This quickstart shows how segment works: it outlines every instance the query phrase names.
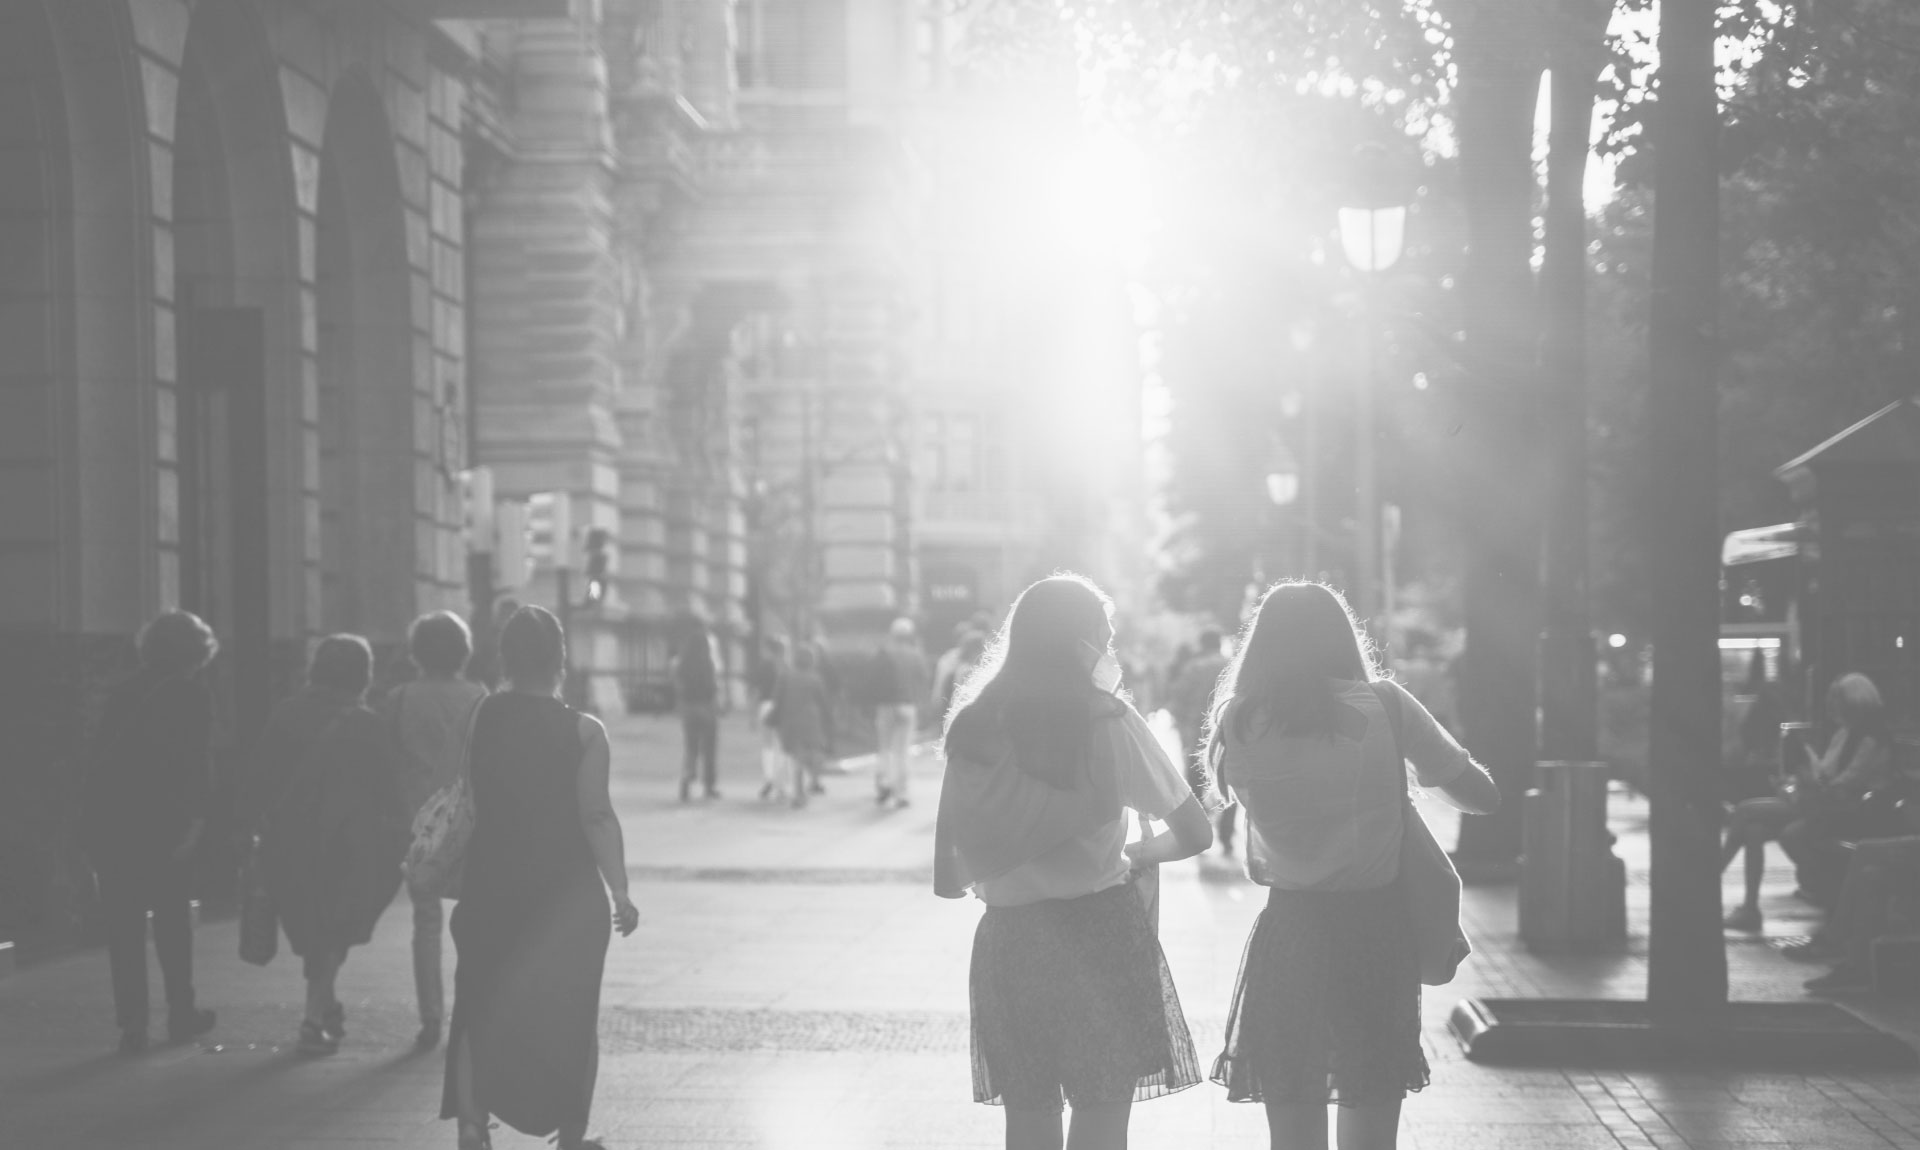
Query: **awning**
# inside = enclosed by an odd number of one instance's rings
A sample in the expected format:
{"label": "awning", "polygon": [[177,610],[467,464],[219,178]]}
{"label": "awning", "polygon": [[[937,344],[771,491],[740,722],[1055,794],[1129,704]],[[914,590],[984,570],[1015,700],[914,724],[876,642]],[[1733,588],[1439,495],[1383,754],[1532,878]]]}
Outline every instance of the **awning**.
{"label": "awning", "polygon": [[1724,538],[1722,552],[1722,566],[1730,567],[1792,557],[1799,553],[1801,541],[1805,538],[1804,528],[1797,522],[1734,531]]}

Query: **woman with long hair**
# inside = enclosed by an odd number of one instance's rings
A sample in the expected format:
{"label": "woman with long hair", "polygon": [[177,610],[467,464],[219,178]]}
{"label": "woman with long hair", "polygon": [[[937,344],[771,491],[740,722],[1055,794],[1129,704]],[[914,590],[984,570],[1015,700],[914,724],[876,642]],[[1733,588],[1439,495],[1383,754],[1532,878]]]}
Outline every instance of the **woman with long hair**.
{"label": "woman with long hair", "polygon": [[[1150,867],[1203,852],[1212,840],[1203,804],[1118,688],[1118,665],[1112,650],[1111,602],[1090,580],[1063,573],[1025,589],[979,665],[960,686],[944,742],[947,760],[936,829],[935,893],[958,899],[970,890],[987,905],[975,936],[971,970],[973,1087],[976,1102],[1005,1105],[1008,1150],[1058,1150],[1063,1102],[1073,1108],[1068,1143],[1077,1150],[1125,1147],[1130,1104],[1195,1085],[1202,1077],[1171,977],[1150,921],[1140,876]],[[1168,830],[1128,843],[1128,811],[1167,823]]]}
{"label": "woman with long hair", "polygon": [[1338,592],[1322,583],[1287,582],[1269,588],[1243,634],[1208,712],[1207,758],[1218,779],[1248,813],[1247,873],[1271,892],[1249,939],[1229,1015],[1225,1047],[1212,1078],[1228,1088],[1230,1100],[1265,1103],[1273,1150],[1326,1147],[1329,1102],[1339,1104],[1338,1143],[1344,1150],[1392,1150],[1403,1096],[1426,1085],[1429,1071],[1420,1045],[1420,991],[1413,929],[1398,871],[1408,782],[1402,755],[1415,766],[1414,780],[1470,813],[1489,813],[1500,801],[1492,779],[1410,693],[1380,675],[1369,641]]}
{"label": "woman with long hair", "polygon": [[491,1116],[535,1137],[556,1134],[559,1150],[600,1150],[585,1135],[598,1068],[597,1009],[611,920],[625,936],[636,928],[639,914],[629,899],[622,830],[609,797],[610,746],[603,725],[558,699],[565,663],[564,637],[556,617],[540,607],[521,607],[501,631],[500,652],[506,688],[483,701],[475,720],[469,776],[476,819],[466,855],[460,900],[450,921],[458,959],[441,1117],[457,1119],[460,1150],[487,1150]]}

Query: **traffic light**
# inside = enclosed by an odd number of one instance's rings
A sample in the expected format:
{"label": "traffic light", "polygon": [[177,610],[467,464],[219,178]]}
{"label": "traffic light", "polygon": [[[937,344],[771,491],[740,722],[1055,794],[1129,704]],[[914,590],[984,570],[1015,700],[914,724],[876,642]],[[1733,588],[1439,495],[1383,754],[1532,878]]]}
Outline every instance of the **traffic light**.
{"label": "traffic light", "polygon": [[605,528],[593,527],[587,531],[584,542],[585,559],[584,568],[585,579],[584,600],[587,605],[597,605],[604,601],[607,589],[610,570],[612,538]]}

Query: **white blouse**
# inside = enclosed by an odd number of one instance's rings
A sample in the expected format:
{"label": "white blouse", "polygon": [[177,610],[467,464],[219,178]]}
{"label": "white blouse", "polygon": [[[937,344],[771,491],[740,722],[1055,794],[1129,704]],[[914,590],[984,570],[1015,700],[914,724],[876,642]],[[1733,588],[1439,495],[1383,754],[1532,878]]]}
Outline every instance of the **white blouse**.
{"label": "white blouse", "polygon": [[[1295,736],[1262,729],[1254,716],[1246,742],[1237,739],[1232,708],[1223,724],[1227,785],[1249,814],[1247,877],[1263,885],[1302,890],[1360,890],[1385,886],[1397,876],[1407,778],[1403,765],[1395,765],[1393,730],[1381,702],[1367,682],[1336,681],[1337,697],[1366,718],[1364,737]],[[1424,788],[1447,785],[1473,766],[1472,758],[1409,692],[1388,680],[1383,688],[1400,696],[1403,752],[1414,768],[1413,779]]]}
{"label": "white blouse", "polygon": [[1099,725],[1092,743],[1094,769],[1114,772],[1123,809],[1116,819],[1004,874],[975,884],[975,894],[990,906],[1022,905],[1049,899],[1067,899],[1098,892],[1126,880],[1130,869],[1124,853],[1128,829],[1127,808],[1161,821],[1194,793],[1180,768],[1172,762],[1142,717],[1131,707]]}

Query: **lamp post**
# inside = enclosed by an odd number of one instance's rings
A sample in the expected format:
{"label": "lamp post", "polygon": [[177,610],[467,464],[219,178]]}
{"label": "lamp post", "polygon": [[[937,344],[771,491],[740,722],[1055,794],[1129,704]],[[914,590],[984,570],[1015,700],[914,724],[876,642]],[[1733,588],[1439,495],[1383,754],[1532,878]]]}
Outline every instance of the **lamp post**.
{"label": "lamp post", "polygon": [[1338,212],[1342,249],[1348,261],[1364,278],[1364,369],[1356,393],[1355,442],[1356,496],[1356,607],[1371,629],[1378,636],[1383,598],[1381,584],[1382,546],[1376,450],[1375,402],[1379,329],[1377,291],[1378,274],[1392,267],[1400,257],[1404,241],[1407,207],[1394,196],[1391,168],[1386,148],[1369,142],[1356,148],[1346,204]]}

